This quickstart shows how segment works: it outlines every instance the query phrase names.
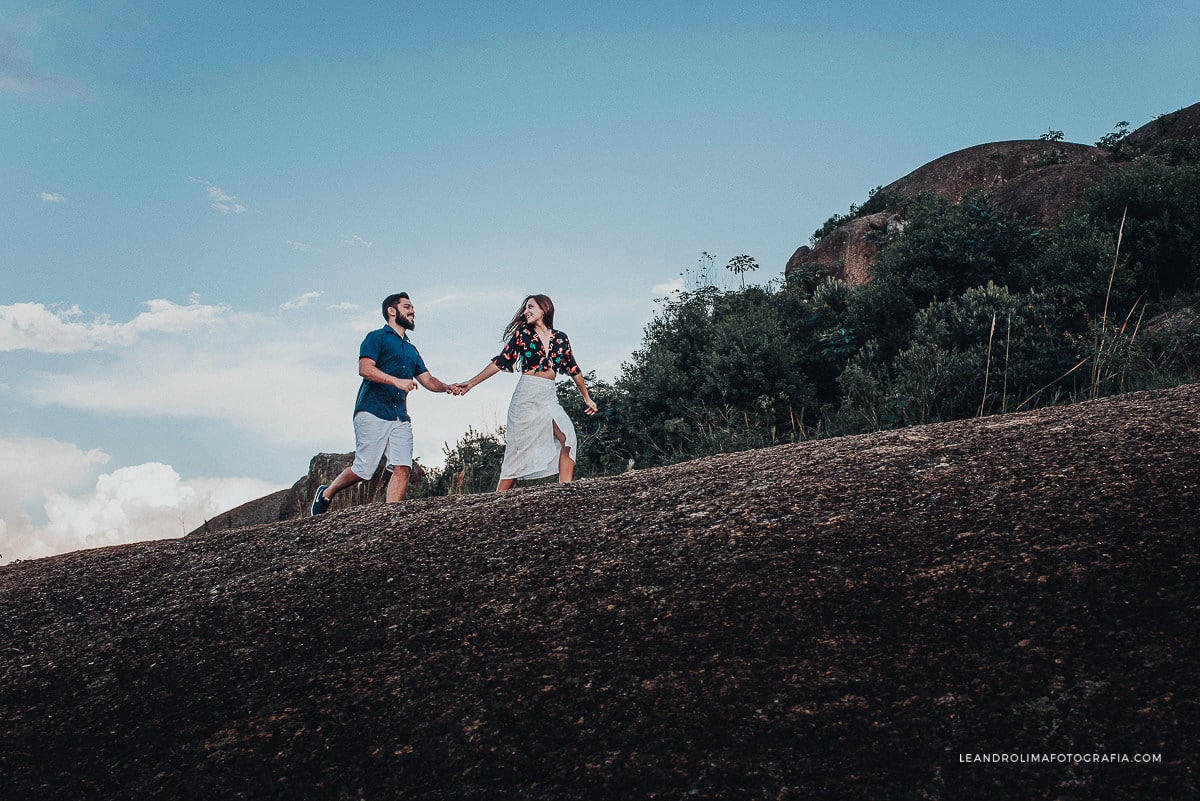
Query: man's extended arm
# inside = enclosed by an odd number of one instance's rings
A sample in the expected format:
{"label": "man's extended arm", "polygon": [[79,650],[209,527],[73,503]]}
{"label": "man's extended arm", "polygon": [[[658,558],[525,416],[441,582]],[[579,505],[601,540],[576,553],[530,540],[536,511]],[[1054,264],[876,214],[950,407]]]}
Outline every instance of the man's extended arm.
{"label": "man's extended arm", "polygon": [[412,379],[398,378],[378,369],[374,360],[366,357],[359,357],[359,375],[369,381],[395,387],[406,392],[414,390],[416,386],[416,381]]}
{"label": "man's extended arm", "polygon": [[451,386],[446,384],[428,372],[416,376],[416,380],[427,389],[433,392],[442,392],[447,393],[452,392]]}

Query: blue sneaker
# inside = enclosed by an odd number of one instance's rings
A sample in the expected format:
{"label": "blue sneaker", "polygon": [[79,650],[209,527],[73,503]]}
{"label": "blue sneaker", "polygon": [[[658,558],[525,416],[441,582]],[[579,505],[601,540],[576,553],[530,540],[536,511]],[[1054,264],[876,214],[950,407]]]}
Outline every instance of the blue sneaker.
{"label": "blue sneaker", "polygon": [[311,515],[314,516],[325,513],[330,507],[332,501],[324,496],[324,491],[328,485],[321,485],[318,488],[311,506]]}

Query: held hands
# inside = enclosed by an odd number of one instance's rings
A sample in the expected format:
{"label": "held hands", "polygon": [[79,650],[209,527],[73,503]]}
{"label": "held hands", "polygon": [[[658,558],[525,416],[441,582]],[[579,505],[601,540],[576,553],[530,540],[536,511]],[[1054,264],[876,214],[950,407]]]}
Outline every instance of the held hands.
{"label": "held hands", "polygon": [[[399,378],[394,381],[394,386],[403,391],[408,392],[414,392],[419,386],[419,382],[412,378]],[[457,396],[465,395],[472,386],[467,382],[461,382],[453,384],[446,385],[445,392],[452,395]]]}

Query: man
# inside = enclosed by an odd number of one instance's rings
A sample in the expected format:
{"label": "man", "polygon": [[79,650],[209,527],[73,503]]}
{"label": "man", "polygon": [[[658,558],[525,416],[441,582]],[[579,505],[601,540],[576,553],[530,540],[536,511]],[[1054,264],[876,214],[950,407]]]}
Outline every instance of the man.
{"label": "man", "polygon": [[387,325],[369,333],[361,343],[359,357],[359,375],[363,378],[354,409],[355,461],[328,485],[319,487],[312,503],[311,514],[315,516],[327,511],[334,496],[342,490],[373,477],[383,455],[387,454],[386,469],[391,473],[386,492],[387,503],[403,501],[411,474],[413,438],[406,402],[408,393],[415,390],[418,383],[431,391],[452,393],[453,388],[431,375],[405,332],[415,329],[415,310],[408,294],[404,292],[387,296],[382,303],[382,313]]}

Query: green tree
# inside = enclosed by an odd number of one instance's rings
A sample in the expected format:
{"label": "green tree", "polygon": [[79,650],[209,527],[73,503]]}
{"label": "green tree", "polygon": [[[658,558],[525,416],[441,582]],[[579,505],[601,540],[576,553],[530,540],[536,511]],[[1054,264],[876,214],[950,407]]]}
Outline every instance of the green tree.
{"label": "green tree", "polygon": [[[1140,160],[1130,167],[1114,171],[1102,182],[1087,193],[1083,211],[1098,225],[1109,226],[1115,235],[1124,214],[1126,220],[1122,242],[1122,253],[1126,255],[1128,268],[1132,273],[1134,291],[1158,302],[1175,293],[1200,291],[1200,195],[1200,165],[1164,166],[1149,160]],[[1134,298],[1125,298],[1127,306]]]}
{"label": "green tree", "polygon": [[573,381],[561,381],[555,386],[559,402],[570,418],[575,428],[578,440],[575,475],[581,478],[619,473],[627,469],[632,455],[627,445],[624,393],[611,384],[598,379],[594,371],[586,373],[585,380],[590,394],[599,409],[594,415],[587,415],[582,397]]}
{"label": "green tree", "polygon": [[752,257],[745,254],[742,254],[731,259],[726,266],[729,270],[740,278],[741,288],[745,289],[745,273],[757,270],[759,266],[756,260]]}
{"label": "green tree", "polygon": [[704,291],[688,293],[669,302],[647,329],[644,342],[617,382],[622,398],[623,443],[638,465],[664,464],[692,456],[800,437],[805,414],[816,410],[815,392],[806,372],[812,353],[811,320],[805,297],[785,289],[753,287],[737,292]]}
{"label": "green tree", "polygon": [[498,482],[505,446],[503,428],[491,433],[482,433],[470,427],[455,445],[444,448],[445,460],[444,467],[426,478],[427,493],[431,495],[443,495],[466,494],[495,491]]}
{"label": "green tree", "polygon": [[1010,276],[1023,272],[1024,266],[1038,257],[1040,231],[1033,222],[994,210],[983,197],[971,196],[956,205],[941,197],[924,195],[913,200],[907,211],[908,223],[902,236],[881,245],[870,283],[852,297],[850,316],[853,329],[868,332],[879,344],[881,357],[889,360],[912,338],[915,315],[932,301],[957,297],[971,287],[985,286],[989,282],[1006,285]]}
{"label": "green tree", "polygon": [[912,341],[894,360],[895,395],[907,400],[907,422],[923,423],[938,420],[961,419],[975,414],[1011,411],[1047,383],[1059,378],[1071,362],[1070,341],[1053,328],[1053,306],[1043,297],[1035,293],[1012,295],[1007,288],[990,285],[973,288],[954,300],[933,302],[918,314]]}
{"label": "green tree", "polygon": [[1121,160],[1122,150],[1122,143],[1125,138],[1130,132],[1130,127],[1128,121],[1120,121],[1116,125],[1113,131],[1105,135],[1095,143],[1095,146],[1104,149],[1111,151],[1116,159]]}
{"label": "green tree", "polygon": [[1200,196],[1200,165],[1169,167],[1141,159],[1130,166],[1111,172],[1101,183],[1090,189],[1058,226],[1046,234],[1044,248],[1036,260],[1024,264],[1015,279],[1022,287],[1039,291],[1056,302],[1059,326],[1075,335],[1089,329],[1108,309],[1108,316],[1122,317],[1141,302],[1151,303],[1151,312],[1177,296],[1200,293]]}

